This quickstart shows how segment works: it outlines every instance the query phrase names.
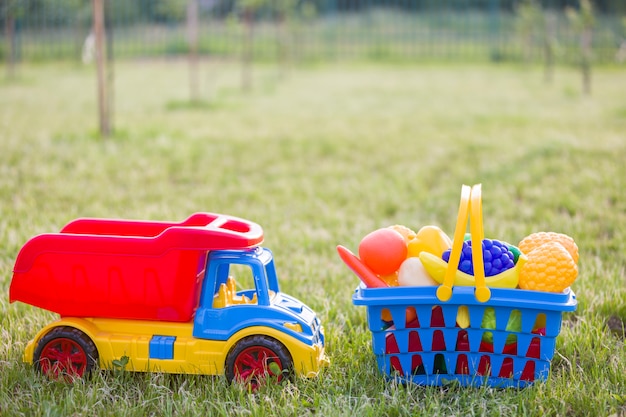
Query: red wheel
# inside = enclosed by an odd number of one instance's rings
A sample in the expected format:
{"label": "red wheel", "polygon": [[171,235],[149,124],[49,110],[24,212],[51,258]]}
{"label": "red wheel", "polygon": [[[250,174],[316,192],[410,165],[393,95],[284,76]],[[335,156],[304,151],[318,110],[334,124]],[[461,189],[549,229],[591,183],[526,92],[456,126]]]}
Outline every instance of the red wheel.
{"label": "red wheel", "polygon": [[244,383],[248,383],[255,390],[263,380],[272,379],[278,382],[290,378],[293,366],[291,357],[285,347],[279,342],[271,338],[263,336],[252,336],[244,339],[237,343],[228,355],[226,361],[226,376],[229,381],[235,380]]}
{"label": "red wheel", "polygon": [[34,354],[34,358],[37,369],[51,378],[55,379],[81,377],[92,370],[96,366],[98,356],[95,344],[83,333],[77,329],[69,327],[57,327],[45,335],[39,342]]}

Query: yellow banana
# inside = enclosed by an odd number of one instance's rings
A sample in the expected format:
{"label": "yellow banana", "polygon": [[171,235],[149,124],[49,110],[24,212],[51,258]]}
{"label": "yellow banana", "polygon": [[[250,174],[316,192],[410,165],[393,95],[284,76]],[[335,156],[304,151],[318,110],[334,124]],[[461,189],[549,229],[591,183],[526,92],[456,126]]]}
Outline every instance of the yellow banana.
{"label": "yellow banana", "polygon": [[[521,253],[515,266],[499,274],[485,278],[487,287],[496,288],[516,288],[518,284],[520,268],[526,263],[527,257]],[[425,269],[436,282],[442,285],[446,269],[449,266],[447,262],[437,256],[427,252],[421,251],[419,257]],[[456,286],[475,286],[474,276],[465,273],[457,269],[454,284]]]}

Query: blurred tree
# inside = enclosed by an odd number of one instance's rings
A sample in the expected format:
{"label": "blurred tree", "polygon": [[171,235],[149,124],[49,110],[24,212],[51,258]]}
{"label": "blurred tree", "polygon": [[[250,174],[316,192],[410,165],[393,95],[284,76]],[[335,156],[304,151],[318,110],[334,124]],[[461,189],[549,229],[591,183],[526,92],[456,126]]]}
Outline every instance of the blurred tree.
{"label": "blurred tree", "polygon": [[87,0],[66,0],[62,1],[46,0],[47,14],[50,22],[55,26],[65,26],[73,24],[78,18],[84,19],[89,17],[85,13],[85,11],[90,9],[90,2]]}
{"label": "blurred tree", "polygon": [[261,8],[266,4],[268,0],[239,0],[237,3],[237,10],[240,17],[243,22],[245,32],[242,38],[242,89],[249,92],[252,88],[252,66],[254,42],[254,27],[256,15]]}
{"label": "blurred tree", "polygon": [[17,19],[22,18],[26,14],[27,6],[26,1],[16,0],[3,0],[0,9],[0,14],[4,19],[4,24],[6,44],[5,49],[5,55],[7,67],[7,78],[14,78],[16,73],[17,63],[18,58],[16,28],[16,23]]}
{"label": "blurred tree", "polygon": [[542,27],[543,15],[543,11],[541,6],[537,0],[523,0],[516,6],[516,26],[522,40],[523,56],[525,62],[530,62],[532,59],[532,55],[536,36],[542,37],[543,33]]}
{"label": "blurred tree", "polygon": [[290,52],[290,46],[291,36],[288,27],[288,23],[295,14],[297,4],[295,0],[236,0],[235,7],[235,12],[243,23],[244,31],[242,38],[242,90],[249,91],[252,87],[252,65],[254,54],[254,45],[255,37],[254,32],[256,21],[261,14],[273,16],[276,23],[277,31],[277,50],[278,60],[282,68],[286,68]]}
{"label": "blurred tree", "polygon": [[578,10],[568,6],[566,9],[566,14],[575,31],[580,35],[580,63],[582,75],[583,90],[584,94],[591,95],[591,70],[593,55],[592,45],[593,29],[595,22],[593,4],[591,0],[580,0],[580,6]]}
{"label": "blurred tree", "polygon": [[616,54],[616,61],[619,63],[623,63],[626,59],[626,17],[623,17],[621,21],[621,31],[622,29],[621,40],[622,38],[620,45]]}
{"label": "blurred tree", "polygon": [[308,22],[316,18],[318,14],[318,10],[315,2],[309,0],[305,0],[300,3],[300,17],[302,21]]}
{"label": "blurred tree", "polygon": [[296,53],[301,49],[293,47],[304,41],[302,37],[303,28],[311,24],[318,14],[318,10],[315,1],[311,0],[275,0],[270,4],[277,23],[277,43],[278,59],[283,69],[286,69]]}
{"label": "blurred tree", "polygon": [[153,9],[152,7],[153,16],[157,21],[168,22],[180,22],[184,20],[186,16],[187,4],[187,0],[153,0]]}
{"label": "blurred tree", "polygon": [[270,3],[275,18],[277,27],[276,36],[278,56],[278,61],[282,70],[286,71],[288,67],[291,56],[293,32],[292,30],[294,19],[296,12],[297,0],[275,0]]}
{"label": "blurred tree", "polygon": [[[318,16],[318,12],[315,1],[310,0],[301,0],[295,7],[295,19],[290,19],[289,24],[292,34],[292,41],[294,45],[300,45],[307,40],[304,39],[304,32],[307,27],[313,24],[314,20]],[[292,58],[299,59],[299,55],[303,48],[292,48]]]}
{"label": "blurred tree", "polygon": [[106,138],[111,134],[111,118],[110,84],[107,75],[107,58],[106,39],[105,16],[105,0],[93,0],[93,29],[95,41],[95,54],[97,71],[98,89],[99,125],[99,131],[101,135]]}
{"label": "blurred tree", "polygon": [[133,24],[143,19],[148,19],[151,17],[144,8],[142,2],[138,1],[116,0],[107,0],[105,10],[107,22],[111,22],[112,25],[119,26]]}
{"label": "blurred tree", "polygon": [[544,75],[546,82],[551,82],[553,77],[554,60],[558,44],[556,33],[556,16],[553,10],[543,8],[538,0],[524,0],[515,8],[517,24],[517,29],[522,39],[524,60],[528,63],[532,58],[532,53],[536,40],[542,45],[544,58]]}
{"label": "blurred tree", "polygon": [[187,30],[189,50],[188,60],[189,64],[190,90],[190,100],[193,104],[199,101],[199,88],[198,61],[199,27],[199,13],[198,0],[187,0],[186,17],[187,15]]}
{"label": "blurred tree", "polygon": [[271,4],[275,18],[277,27],[277,52],[279,64],[283,72],[285,72],[287,68],[291,53],[291,33],[288,26],[289,21],[292,19],[296,9],[296,0],[273,0]]}
{"label": "blurred tree", "polygon": [[544,69],[545,67],[544,76],[546,82],[552,82],[553,78],[555,57],[557,53],[559,45],[556,31],[557,21],[556,11],[552,10],[546,10],[544,13],[545,30],[544,43]]}

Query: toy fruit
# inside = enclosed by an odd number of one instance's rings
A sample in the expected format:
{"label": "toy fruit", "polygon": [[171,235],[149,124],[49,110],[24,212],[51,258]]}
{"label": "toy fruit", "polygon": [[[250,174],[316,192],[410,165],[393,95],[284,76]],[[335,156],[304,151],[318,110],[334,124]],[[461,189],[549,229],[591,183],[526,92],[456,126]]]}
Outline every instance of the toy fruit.
{"label": "toy fruit", "polygon": [[434,254],[440,257],[444,251],[451,248],[452,243],[449,237],[437,226],[428,225],[421,228],[416,235],[414,239],[410,240],[408,244],[408,257],[418,257],[421,252],[423,251]]}
{"label": "toy fruit", "polygon": [[397,286],[399,285],[398,278],[399,276],[397,270],[396,272],[386,275],[385,275],[380,276],[380,280],[381,279],[389,286]]}
{"label": "toy fruit", "polygon": [[375,288],[388,287],[389,285],[368,267],[355,255],[347,248],[339,244],[336,249],[339,255],[346,265],[356,274],[366,287]]}
{"label": "toy fruit", "polygon": [[405,238],[405,241],[408,245],[408,242],[416,238],[416,233],[411,229],[403,225],[396,225],[388,227],[390,228],[397,231],[398,232]]}
{"label": "toy fruit", "polygon": [[468,328],[470,324],[470,320],[469,311],[467,306],[460,306],[458,310],[457,315],[456,322],[459,327],[464,328]]}
{"label": "toy fruit", "polygon": [[[502,388],[507,387],[522,388],[548,377],[564,313],[575,311],[577,306],[576,294],[568,289],[560,293],[546,293],[516,289],[523,270],[536,275],[535,281],[549,281],[559,277],[575,264],[567,250],[557,242],[545,243],[560,247],[561,253],[541,244],[533,250],[524,251],[503,241],[485,241],[480,183],[472,186],[463,185],[456,223],[451,243],[439,229],[431,226],[423,228],[407,244],[407,257],[398,270],[398,283],[406,287],[390,288],[366,266],[355,269],[371,272],[360,277],[367,284],[358,286],[352,296],[353,305],[367,308],[367,326],[371,332],[371,345],[380,372],[394,382],[447,387],[465,386]],[[428,282],[429,277],[441,285],[418,287]],[[449,249],[451,253],[443,259],[443,253]],[[462,258],[464,248],[468,257]],[[351,269],[355,270],[351,263],[346,262]],[[373,289],[373,285],[386,287]],[[531,267],[531,257],[536,266]]]}
{"label": "toy fruit", "polygon": [[518,247],[506,242],[501,242],[504,244],[508,247],[508,249],[513,255],[514,259],[514,263],[517,263],[519,257],[522,252]]}
{"label": "toy fruit", "polygon": [[[482,243],[483,261],[485,277],[496,275],[506,270],[514,267],[514,261],[515,257],[513,253],[506,244],[497,240],[483,239]],[[470,275],[474,275],[472,256],[472,243],[470,239],[463,242],[463,244],[458,269]],[[450,257],[450,250],[446,250],[441,257],[444,261],[448,262]]]}
{"label": "toy fruit", "polygon": [[528,262],[520,269],[519,278],[519,287],[523,289],[552,292],[561,292],[572,284],[576,279],[578,272],[578,268],[571,255],[561,243],[554,241],[550,241],[539,246],[531,251],[527,254]]}
{"label": "toy fruit", "polygon": [[401,265],[398,274],[397,282],[401,286],[434,286],[438,284],[427,272],[419,258],[413,257],[408,257]]}
{"label": "toy fruit", "polygon": [[[526,255],[522,254],[519,258],[517,264],[512,268],[493,276],[485,277],[485,282],[487,287],[498,288],[516,288],[518,284],[518,280],[520,268],[525,264],[527,260]],[[439,257],[427,252],[421,252],[419,257],[424,267],[432,278],[437,282],[441,284],[443,282],[448,263]],[[475,286],[475,280],[473,276],[458,270],[456,272],[454,283],[455,286]]]}
{"label": "toy fruit", "polygon": [[367,235],[361,240],[358,250],[360,260],[376,274],[382,276],[391,274],[397,271],[402,263],[406,259],[407,251],[407,245],[405,239],[401,233],[388,227],[375,230]]}
{"label": "toy fruit", "polygon": [[[506,331],[519,333],[521,330],[521,312],[518,310],[513,310],[507,322]],[[496,329],[496,316],[493,308],[490,307],[485,310],[481,324],[481,328],[489,330]],[[483,333],[482,341],[488,343],[493,343],[493,334],[490,332]],[[516,341],[515,335],[509,335],[506,340],[507,345]]]}
{"label": "toy fruit", "polygon": [[558,242],[568,251],[575,263],[577,263],[579,258],[578,248],[573,238],[565,234],[554,232],[536,232],[524,238],[519,244],[519,249],[524,253],[528,253],[545,243],[550,242]]}

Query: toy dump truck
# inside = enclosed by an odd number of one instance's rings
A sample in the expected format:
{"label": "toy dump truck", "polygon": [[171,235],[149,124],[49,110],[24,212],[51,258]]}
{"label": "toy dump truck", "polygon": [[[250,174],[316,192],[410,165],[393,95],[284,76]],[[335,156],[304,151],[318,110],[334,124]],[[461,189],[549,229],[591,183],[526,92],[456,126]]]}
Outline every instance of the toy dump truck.
{"label": "toy dump truck", "polygon": [[[264,231],[258,224],[235,217],[211,213],[195,213],[181,223],[111,219],[77,219],[66,225],[60,232],[38,235],[27,242],[18,254],[10,287],[10,302],[18,301],[57,313],[60,318],[44,327],[26,346],[24,360],[51,377],[82,376],[96,367],[108,370],[122,365],[126,370],[216,375],[225,374],[229,381],[234,379],[256,383],[269,375],[280,381],[295,374],[312,378],[326,363],[323,329],[316,314],[299,300],[281,292],[271,251],[261,246]],[[235,271],[250,283],[250,288],[239,290]]]}

